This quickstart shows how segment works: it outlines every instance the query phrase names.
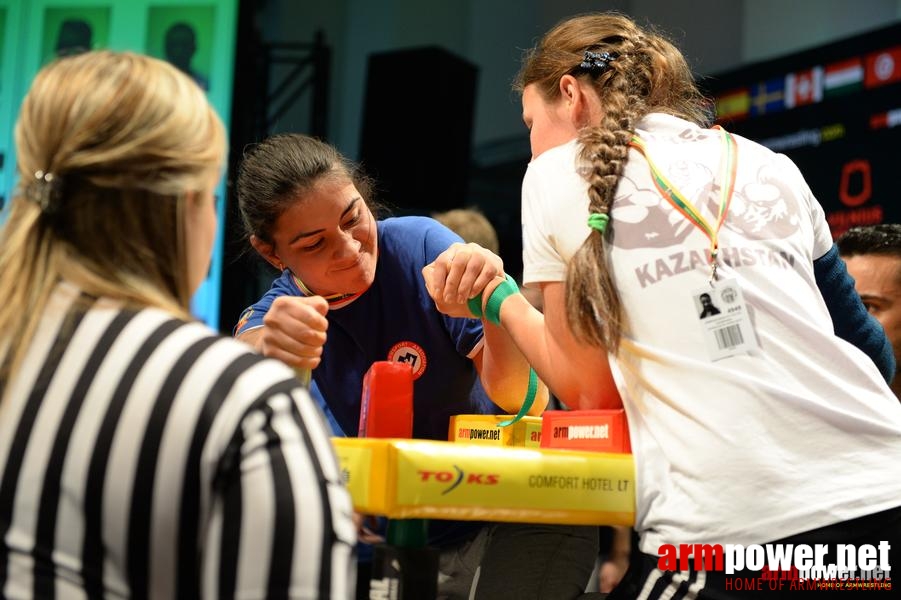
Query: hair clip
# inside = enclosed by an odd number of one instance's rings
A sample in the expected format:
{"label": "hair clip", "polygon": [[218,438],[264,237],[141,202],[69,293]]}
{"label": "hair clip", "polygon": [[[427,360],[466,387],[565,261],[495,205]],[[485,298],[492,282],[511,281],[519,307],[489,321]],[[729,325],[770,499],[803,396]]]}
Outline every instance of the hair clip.
{"label": "hair clip", "polygon": [[601,74],[609,68],[609,63],[618,57],[618,53],[612,53],[608,52],[598,53],[589,50],[585,50],[582,61],[578,67],[596,76]]}
{"label": "hair clip", "polygon": [[37,204],[42,212],[46,213],[50,212],[51,203],[58,189],[59,181],[53,173],[38,170],[34,174],[34,181],[26,188],[26,196]]}

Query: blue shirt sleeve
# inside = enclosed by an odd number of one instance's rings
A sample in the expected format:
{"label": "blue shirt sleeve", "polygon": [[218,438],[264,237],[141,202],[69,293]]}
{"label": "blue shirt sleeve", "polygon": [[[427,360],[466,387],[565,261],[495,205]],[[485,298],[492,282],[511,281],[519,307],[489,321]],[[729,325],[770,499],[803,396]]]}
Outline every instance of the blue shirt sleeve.
{"label": "blue shirt sleeve", "polygon": [[232,334],[236,337],[246,331],[263,326],[263,318],[276,298],[287,295],[296,296],[304,296],[294,282],[290,270],[285,270],[280,277],[274,280],[270,288],[262,298],[242,312]]}
{"label": "blue shirt sleeve", "polygon": [[331,430],[332,436],[337,437],[348,437],[338,422],[321,393],[315,380],[311,380],[310,385],[310,395],[319,406],[323,412],[327,422]]}
{"label": "blue shirt sleeve", "polygon": [[814,261],[814,271],[817,285],[825,301],[834,325],[836,335],[854,345],[868,355],[876,365],[887,382],[891,383],[895,374],[896,365],[892,347],[880,323],[868,313],[854,287],[854,281],[848,273],[844,261],[839,257],[838,248],[834,245],[827,253]]}
{"label": "blue shirt sleeve", "polygon": [[[483,335],[481,320],[473,318],[469,319],[442,315],[445,327],[454,341],[458,353],[467,357]],[[454,242],[464,242],[458,235],[437,221],[429,219],[433,225],[427,229],[424,239],[424,266],[432,262]]]}

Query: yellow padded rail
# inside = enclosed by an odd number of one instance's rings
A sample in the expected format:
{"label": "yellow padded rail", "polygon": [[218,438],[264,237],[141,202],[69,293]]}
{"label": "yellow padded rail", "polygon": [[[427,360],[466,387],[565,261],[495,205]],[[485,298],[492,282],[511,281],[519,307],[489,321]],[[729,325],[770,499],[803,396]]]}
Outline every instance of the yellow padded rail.
{"label": "yellow padded rail", "polygon": [[420,518],[595,525],[630,525],[634,523],[635,479],[632,455],[562,450],[502,447],[424,440],[345,438],[331,438],[357,512],[396,518]]}

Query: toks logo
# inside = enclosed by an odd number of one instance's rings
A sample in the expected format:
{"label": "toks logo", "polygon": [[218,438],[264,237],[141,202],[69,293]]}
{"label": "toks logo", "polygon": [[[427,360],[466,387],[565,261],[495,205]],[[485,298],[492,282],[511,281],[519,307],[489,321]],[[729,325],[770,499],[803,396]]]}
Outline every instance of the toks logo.
{"label": "toks logo", "polygon": [[418,473],[421,481],[425,483],[430,482],[445,483],[450,484],[441,494],[446,495],[462,484],[469,485],[494,485],[499,484],[500,474],[488,473],[471,473],[467,474],[454,464],[454,471],[433,471],[419,470]]}

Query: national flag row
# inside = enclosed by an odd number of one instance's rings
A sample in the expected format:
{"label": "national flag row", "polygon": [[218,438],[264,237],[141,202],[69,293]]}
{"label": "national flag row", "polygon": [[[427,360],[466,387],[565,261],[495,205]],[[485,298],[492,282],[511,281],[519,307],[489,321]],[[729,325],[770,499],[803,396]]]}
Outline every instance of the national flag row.
{"label": "national flag row", "polygon": [[820,102],[824,99],[865,89],[869,89],[901,81],[901,46],[895,46],[880,51],[849,59],[790,73],[758,82],[754,85],[733,89],[718,95],[716,99],[717,121],[759,116]]}

